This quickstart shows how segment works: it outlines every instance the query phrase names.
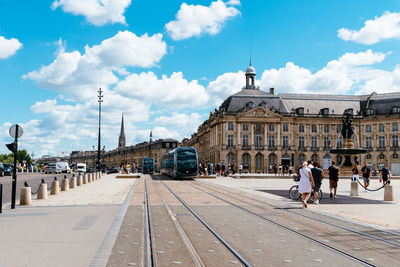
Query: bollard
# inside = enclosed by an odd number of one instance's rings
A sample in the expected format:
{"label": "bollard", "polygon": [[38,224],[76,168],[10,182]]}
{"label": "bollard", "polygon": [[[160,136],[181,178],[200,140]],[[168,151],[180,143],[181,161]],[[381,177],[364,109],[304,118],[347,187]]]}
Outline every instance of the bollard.
{"label": "bollard", "polygon": [[88,174],[84,174],[83,177],[83,184],[87,184],[88,182]]}
{"label": "bollard", "polygon": [[77,186],[82,186],[82,181],[83,183],[82,177],[81,173],[80,175],[79,173],[77,180]]}
{"label": "bollard", "polygon": [[58,195],[60,191],[59,185],[59,181],[55,180],[54,179],[50,193],[52,195]]}
{"label": "bollard", "polygon": [[69,189],[69,183],[67,178],[64,178],[62,182],[61,191],[68,191]]}
{"label": "bollard", "polygon": [[384,188],[384,201],[394,201],[393,189],[392,185],[386,185]]}
{"label": "bollard", "polygon": [[20,205],[31,205],[32,202],[31,197],[31,188],[29,187],[23,187],[21,188],[20,201]]}
{"label": "bollard", "polygon": [[37,194],[37,199],[47,199],[48,197],[47,189],[47,185],[46,183],[42,183]]}
{"label": "bollard", "polygon": [[0,213],[2,213],[2,200],[3,186],[4,185],[0,184]]}
{"label": "bollard", "polygon": [[358,182],[356,181],[352,182],[351,181],[350,196],[359,196],[358,186]]}
{"label": "bollard", "polygon": [[70,188],[76,188],[77,184],[77,179],[74,175],[71,179]]}
{"label": "bollard", "polygon": [[92,182],[92,173],[90,173],[86,176],[88,176],[88,183]]}
{"label": "bollard", "polygon": [[95,173],[93,173],[95,172],[91,173],[91,178],[93,182],[95,178]]}
{"label": "bollard", "polygon": [[99,172],[96,172],[96,180],[100,179],[99,178]]}

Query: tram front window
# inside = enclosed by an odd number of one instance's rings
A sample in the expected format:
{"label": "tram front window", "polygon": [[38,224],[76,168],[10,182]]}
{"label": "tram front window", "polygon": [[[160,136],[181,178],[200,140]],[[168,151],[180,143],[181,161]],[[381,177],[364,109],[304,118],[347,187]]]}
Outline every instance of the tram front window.
{"label": "tram front window", "polygon": [[192,173],[197,172],[197,165],[196,152],[193,150],[182,150],[177,153],[177,169],[179,172],[186,173]]}

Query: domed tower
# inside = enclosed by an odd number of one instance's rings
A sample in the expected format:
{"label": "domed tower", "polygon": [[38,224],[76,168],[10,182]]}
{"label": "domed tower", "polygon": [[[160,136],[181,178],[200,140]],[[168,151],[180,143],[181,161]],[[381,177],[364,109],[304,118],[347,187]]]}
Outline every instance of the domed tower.
{"label": "domed tower", "polygon": [[246,70],[245,77],[246,75],[246,85],[245,89],[250,89],[252,90],[257,89],[255,85],[255,79],[256,73],[255,69],[252,65],[251,60],[250,61],[250,65]]}

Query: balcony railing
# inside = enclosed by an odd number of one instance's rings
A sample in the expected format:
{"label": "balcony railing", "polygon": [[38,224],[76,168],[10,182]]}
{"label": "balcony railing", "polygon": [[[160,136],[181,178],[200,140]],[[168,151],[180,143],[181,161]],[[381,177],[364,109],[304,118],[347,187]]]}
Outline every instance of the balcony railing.
{"label": "balcony railing", "polygon": [[227,148],[228,150],[232,150],[236,149],[236,145],[233,145],[229,146],[228,144]]}
{"label": "balcony railing", "polygon": [[378,146],[377,151],[386,151],[386,147],[379,147]]}
{"label": "balcony railing", "polygon": [[277,147],[275,146],[270,146],[269,145],[268,150],[273,151],[277,150]]}
{"label": "balcony railing", "polygon": [[298,147],[298,151],[307,151],[307,148],[305,147]]}
{"label": "balcony railing", "polygon": [[251,150],[251,147],[247,145],[246,146],[242,146],[242,149],[245,150]]}
{"label": "balcony railing", "polygon": [[324,146],[323,151],[330,151],[330,147],[325,147]]}
{"label": "balcony railing", "polygon": [[318,151],[319,151],[319,147],[311,147],[311,151],[315,152]]}
{"label": "balcony railing", "polygon": [[284,151],[289,150],[290,150],[290,146],[282,146],[282,150],[286,150]]}
{"label": "balcony railing", "polygon": [[264,150],[264,146],[255,146],[255,149],[258,150]]}

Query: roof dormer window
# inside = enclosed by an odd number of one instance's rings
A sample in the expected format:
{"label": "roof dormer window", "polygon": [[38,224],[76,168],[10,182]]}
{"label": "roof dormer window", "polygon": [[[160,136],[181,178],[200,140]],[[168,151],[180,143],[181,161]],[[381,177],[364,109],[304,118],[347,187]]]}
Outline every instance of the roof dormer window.
{"label": "roof dormer window", "polygon": [[349,114],[349,115],[353,115],[353,109],[349,108],[351,109],[347,109],[344,111],[344,115]]}
{"label": "roof dormer window", "polygon": [[392,108],[392,114],[396,114],[400,113],[400,107],[395,106],[393,107]]}
{"label": "roof dormer window", "polygon": [[299,116],[304,116],[304,108],[302,107],[296,109],[296,114]]}
{"label": "roof dormer window", "polygon": [[321,113],[323,117],[328,117],[329,115],[329,109],[328,108],[324,108],[322,109],[321,109],[320,113]]}
{"label": "roof dormer window", "polygon": [[368,116],[370,116],[374,114],[374,110],[369,108],[365,111],[365,115]]}
{"label": "roof dormer window", "polygon": [[267,106],[265,102],[263,102],[259,104],[260,107],[267,108]]}
{"label": "roof dormer window", "polygon": [[254,107],[254,103],[252,102],[248,102],[246,105],[247,108],[249,109],[253,109]]}

